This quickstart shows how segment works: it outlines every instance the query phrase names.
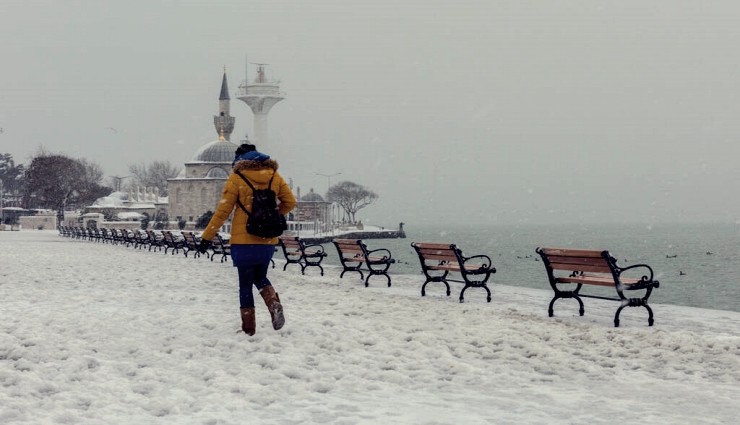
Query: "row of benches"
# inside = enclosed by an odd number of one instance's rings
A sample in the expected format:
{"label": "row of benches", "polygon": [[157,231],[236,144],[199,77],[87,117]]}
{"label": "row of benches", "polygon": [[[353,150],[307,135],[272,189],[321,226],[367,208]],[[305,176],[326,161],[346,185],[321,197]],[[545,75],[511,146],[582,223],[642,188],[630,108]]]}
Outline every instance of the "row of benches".
{"label": "row of benches", "polygon": [[[583,317],[585,310],[582,298],[594,298],[619,301],[620,305],[614,315],[614,326],[619,327],[621,311],[627,307],[644,307],[648,313],[648,323],[651,327],[654,323],[653,311],[648,303],[652,290],[659,287],[659,281],[655,280],[652,268],[644,263],[621,268],[614,257],[607,251],[554,248],[536,248],[542,260],[554,295],[548,306],[548,313],[551,318],[554,314],[554,303],[560,299],[574,298],[579,304],[579,314]],[[487,282],[496,269],[487,255],[465,256],[455,244],[427,243],[412,242],[412,246],[418,256],[425,280],[421,288],[421,295],[425,297],[427,285],[432,282],[444,283],[448,297],[451,293],[449,282],[464,283],[459,295],[459,301],[464,302],[465,291],[469,288],[482,288],[486,291],[488,303],[492,298]],[[65,236],[94,240],[110,241],[140,248],[149,245],[149,250],[163,248],[166,254],[170,249],[173,254],[182,250],[186,257],[189,252],[195,252],[194,258],[199,256],[198,247],[200,240],[191,232],[181,232],[183,237],[177,237],[169,231],[162,231],[159,237],[155,231],[105,230],[73,228],[75,229],[60,229],[60,233]],[[337,250],[342,268],[340,279],[348,272],[357,272],[367,288],[371,276],[385,276],[388,288],[392,285],[388,270],[395,262],[390,251],[386,249],[369,250],[361,239],[333,239],[333,243]],[[296,236],[280,237],[280,247],[286,260],[283,271],[291,264],[299,264],[303,275],[308,267],[317,267],[323,277],[324,271],[321,263],[328,255],[322,245],[309,243]],[[230,257],[230,245],[218,234],[206,255],[212,261],[218,254],[222,263]],[[580,292],[585,285],[612,287],[616,292],[616,297]],[[641,297],[628,298],[624,291],[645,290]],[[576,285],[572,290],[560,289],[565,284]],[[459,275],[459,279],[452,278],[450,272]],[[634,271],[641,271],[640,275],[630,276]]]}
{"label": "row of benches", "polygon": [[[553,248],[537,248],[536,252],[541,255],[554,296],[550,302],[547,312],[551,318],[554,314],[553,305],[558,299],[573,298],[580,304],[579,313],[582,317],[585,311],[582,298],[594,298],[618,301],[620,305],[614,315],[614,326],[619,327],[621,311],[626,307],[643,307],[648,311],[648,326],[654,325],[654,316],[648,301],[653,289],[661,285],[654,277],[652,268],[644,263],[620,268],[615,258],[608,251]],[[459,282],[464,284],[458,300],[463,303],[465,291],[469,288],[483,288],[487,294],[487,302],[491,301],[492,297],[487,282],[496,270],[489,256],[480,254],[467,257],[455,244],[425,243],[413,242],[411,245],[417,253],[425,279],[420,294],[425,297],[427,283],[438,282],[445,284],[447,297],[451,294],[449,282]],[[337,249],[342,267],[341,279],[347,271],[359,273],[367,288],[370,277],[376,275],[386,276],[389,288],[392,282],[387,270],[395,261],[387,249],[369,250],[361,240],[345,239],[333,239],[333,243]],[[279,241],[287,261],[283,270],[290,264],[300,264],[302,275],[307,267],[318,267],[323,276],[322,259],[328,255],[321,244],[308,244],[296,237],[284,237]],[[614,287],[616,298],[580,292],[585,285]],[[646,290],[640,297],[626,297],[625,291]],[[561,290],[562,284],[575,284],[575,290]],[[627,275],[634,271],[644,271],[643,275],[631,277]],[[450,273],[457,273],[462,279],[451,279]],[[368,274],[364,279],[363,264]]]}
{"label": "row of benches", "polygon": [[[172,254],[183,253],[186,257],[193,252],[193,258],[197,258],[201,255],[198,249],[200,240],[193,232],[182,232],[178,235],[168,230],[157,231],[153,230],[141,230],[94,228],[88,228],[64,226],[60,226],[58,230],[61,236],[104,243],[118,244],[137,249],[142,249],[146,248],[150,251],[161,251]],[[206,256],[212,259],[217,255],[221,255],[221,262],[225,261],[230,255],[228,243],[218,236],[210,252],[206,252]]]}

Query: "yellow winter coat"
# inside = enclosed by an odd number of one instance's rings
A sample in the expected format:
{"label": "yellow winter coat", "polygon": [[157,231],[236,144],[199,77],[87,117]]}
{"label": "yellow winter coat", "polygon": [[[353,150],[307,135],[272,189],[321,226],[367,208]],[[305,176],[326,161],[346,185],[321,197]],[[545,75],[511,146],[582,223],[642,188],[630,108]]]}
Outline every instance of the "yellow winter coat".
{"label": "yellow winter coat", "polygon": [[[243,179],[233,171],[225,184],[219,204],[212,218],[201,236],[205,240],[212,240],[222,225],[234,211],[231,229],[230,244],[265,244],[274,245],[278,244],[278,238],[264,238],[247,233],[246,228],[248,216],[237,203],[237,197],[251,213],[252,197],[252,191]],[[277,194],[279,212],[284,215],[291,211],[296,206],[296,200],[289,186],[277,171],[278,164],[273,158],[262,161],[244,160],[236,162],[233,170],[240,171],[252,184],[257,189],[266,189],[270,179],[274,175],[270,188]]]}

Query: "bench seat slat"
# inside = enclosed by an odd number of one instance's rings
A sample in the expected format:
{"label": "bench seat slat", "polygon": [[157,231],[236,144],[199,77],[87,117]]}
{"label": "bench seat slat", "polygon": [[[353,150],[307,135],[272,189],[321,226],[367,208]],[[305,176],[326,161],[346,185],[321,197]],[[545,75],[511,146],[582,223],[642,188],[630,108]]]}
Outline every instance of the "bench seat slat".
{"label": "bench seat slat", "polygon": [[561,248],[541,248],[542,252],[549,256],[589,257],[598,258],[602,258],[602,251],[596,250],[573,249]]}
{"label": "bench seat slat", "polygon": [[456,263],[457,261],[457,257],[448,255],[425,254],[424,254],[423,254],[426,261],[431,261],[429,260],[436,261],[453,262]]}
{"label": "bench seat slat", "polygon": [[594,265],[574,264],[550,263],[550,267],[557,270],[580,271],[586,272],[605,273],[610,273],[610,269],[607,265],[599,266]]}
{"label": "bench seat slat", "polygon": [[[607,277],[589,276],[577,276],[575,277],[562,277],[556,278],[556,283],[577,283],[597,285],[604,286],[615,286],[614,280],[611,276]],[[634,285],[641,282],[639,279],[629,278],[630,279],[620,278],[620,282],[624,285]]]}
{"label": "bench seat slat", "polygon": [[429,249],[431,250],[435,249],[444,250],[449,250],[453,249],[450,244],[438,243],[414,243],[415,247],[420,249],[423,250]]}
{"label": "bench seat slat", "polygon": [[548,256],[548,260],[552,263],[572,264],[576,265],[580,264],[587,265],[602,265],[608,267],[607,261],[602,257],[595,258],[591,257],[582,257],[560,256]]}
{"label": "bench seat slat", "polygon": [[[457,271],[461,271],[461,267],[456,264],[445,264],[443,265],[428,265],[425,267],[429,270],[444,270]],[[471,272],[479,270],[481,267],[479,266],[467,265],[464,270]]]}

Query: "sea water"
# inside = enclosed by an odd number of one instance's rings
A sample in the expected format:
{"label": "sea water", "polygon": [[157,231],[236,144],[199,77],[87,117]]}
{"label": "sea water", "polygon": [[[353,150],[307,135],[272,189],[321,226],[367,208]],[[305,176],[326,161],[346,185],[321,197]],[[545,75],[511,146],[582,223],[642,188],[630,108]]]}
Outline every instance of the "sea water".
{"label": "sea water", "polygon": [[[740,311],[740,224],[658,224],[652,225],[632,224],[584,225],[527,225],[493,226],[441,225],[420,226],[406,225],[407,239],[372,239],[364,241],[370,249],[388,248],[397,262],[390,269],[391,274],[420,274],[419,287],[423,282],[419,260],[409,243],[419,242],[455,243],[466,255],[487,254],[498,271],[492,276],[493,287],[498,284],[546,289],[550,288],[543,264],[534,250],[538,247],[557,247],[607,250],[617,259],[620,266],[624,267],[635,264],[647,264],[651,266],[660,285],[651,295],[650,302],[671,304],[723,310]],[[325,262],[338,265],[336,249],[330,244],[323,244],[330,255]],[[474,296],[473,290],[468,290],[467,297]]]}

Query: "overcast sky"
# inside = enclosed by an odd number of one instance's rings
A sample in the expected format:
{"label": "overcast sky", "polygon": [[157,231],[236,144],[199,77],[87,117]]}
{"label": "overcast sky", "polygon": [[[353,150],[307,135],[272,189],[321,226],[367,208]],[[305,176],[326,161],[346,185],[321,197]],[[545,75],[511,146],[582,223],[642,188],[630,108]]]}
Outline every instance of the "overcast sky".
{"label": "overcast sky", "polygon": [[165,159],[181,166],[200,146],[217,138],[212,116],[217,113],[222,71],[226,65],[236,125],[232,142],[252,132],[252,112],[234,94],[244,78],[245,61],[269,63],[268,74],[278,78],[287,97],[270,112],[271,154],[280,162],[282,174],[306,191],[312,187],[324,194],[329,180],[315,173],[332,174],[331,184],[350,179],[379,193],[379,201],[359,214],[366,222],[385,225],[463,221],[479,223],[643,222],[647,225],[670,221],[740,221],[740,54],[740,5],[735,1],[631,1],[357,0],[190,2],[162,1],[4,1],[0,2],[0,152],[10,152],[18,163],[25,163],[40,148],[98,162],[108,175],[127,175],[128,165]]}

